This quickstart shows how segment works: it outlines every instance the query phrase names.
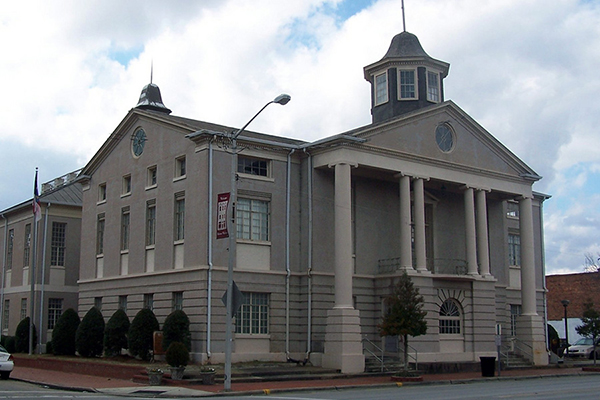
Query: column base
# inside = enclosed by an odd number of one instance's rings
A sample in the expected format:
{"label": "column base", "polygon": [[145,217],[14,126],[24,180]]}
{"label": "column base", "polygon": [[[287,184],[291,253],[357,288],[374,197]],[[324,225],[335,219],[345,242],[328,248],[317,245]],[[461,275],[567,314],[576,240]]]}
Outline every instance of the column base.
{"label": "column base", "polygon": [[365,358],[363,353],[359,311],[352,308],[335,308],[327,312],[327,323],[325,339],[324,352],[322,359],[322,367],[339,370],[343,373],[360,373],[364,372],[365,364]]}
{"label": "column base", "polygon": [[537,366],[548,365],[548,356],[546,342],[545,344],[544,325],[543,318],[538,315],[522,315],[518,317],[517,324],[517,338],[519,339],[531,347],[533,353],[531,361]]}

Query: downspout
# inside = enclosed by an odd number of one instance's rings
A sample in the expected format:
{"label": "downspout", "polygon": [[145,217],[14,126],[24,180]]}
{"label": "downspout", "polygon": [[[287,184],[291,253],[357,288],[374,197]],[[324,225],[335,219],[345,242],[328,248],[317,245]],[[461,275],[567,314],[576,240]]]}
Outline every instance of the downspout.
{"label": "downspout", "polygon": [[540,203],[540,226],[541,252],[542,274],[543,291],[544,321],[544,332],[545,344],[547,352],[549,352],[548,345],[548,328],[547,305],[547,290],[546,283],[545,254],[544,229],[543,208],[543,204],[544,198]]}
{"label": "downspout", "polygon": [[307,348],[304,363],[308,361],[312,350],[311,346],[312,334],[311,336],[312,328],[312,245],[313,223],[312,198],[313,191],[312,170],[312,155],[308,153],[306,147],[304,151],[308,156],[307,163],[308,177],[307,175],[308,197],[308,219],[309,217],[308,226],[307,269],[308,286],[307,289],[308,294],[307,315]]}
{"label": "downspout", "polygon": [[44,297],[46,261],[47,232],[48,224],[48,213],[51,203],[48,202],[46,207],[44,219],[43,245],[42,256],[42,274],[41,283],[40,304],[39,327],[40,334],[38,336],[38,353],[42,355],[41,343],[42,345],[42,338],[44,302]]}
{"label": "downspout", "polygon": [[4,308],[3,310],[4,305],[5,285],[5,274],[7,258],[8,230],[8,220],[4,213],[0,214],[4,220],[5,225],[4,234],[3,258],[2,273],[0,292],[0,331],[1,333],[4,326]]}
{"label": "downspout", "polygon": [[290,224],[291,202],[291,157],[295,150],[296,149],[291,149],[287,156],[287,176],[286,199],[286,261],[285,259],[286,267],[286,340],[285,344],[286,358],[290,362],[290,342],[289,338],[290,334],[290,279],[291,275],[290,264]]}
{"label": "downspout", "polygon": [[209,140],[208,159],[208,216],[207,255],[208,259],[207,288],[207,326],[206,347],[207,359],[210,360],[211,356],[211,328],[212,320],[211,316],[212,300],[212,274],[213,270],[212,239],[212,215],[213,207],[212,203],[213,181],[213,139]]}

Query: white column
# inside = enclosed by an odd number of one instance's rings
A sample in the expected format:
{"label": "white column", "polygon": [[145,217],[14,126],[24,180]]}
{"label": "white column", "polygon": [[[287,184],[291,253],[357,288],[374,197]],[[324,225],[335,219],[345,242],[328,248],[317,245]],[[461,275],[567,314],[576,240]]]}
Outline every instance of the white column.
{"label": "white column", "polygon": [[488,278],[490,275],[489,244],[488,233],[487,206],[486,197],[486,191],[481,189],[476,192],[477,222],[477,252],[481,275]]}
{"label": "white column", "polygon": [[467,259],[468,275],[478,275],[478,270],[476,248],[476,236],[475,213],[473,189],[467,186],[464,191],[465,224],[466,257]]}
{"label": "white column", "polygon": [[334,215],[335,241],[334,245],[335,267],[335,308],[353,308],[352,287],[353,266],[352,257],[352,237],[351,214],[351,165],[347,163],[339,163],[335,165],[335,182]]}
{"label": "white column", "polygon": [[413,269],[412,262],[412,249],[411,226],[411,210],[410,187],[410,176],[402,175],[399,182],[400,184],[400,265],[403,270]]}
{"label": "white column", "polygon": [[413,181],[414,203],[414,213],[415,235],[416,270],[425,274],[427,272],[426,255],[426,245],[425,222],[424,179],[422,178],[417,178]]}
{"label": "white column", "polygon": [[521,284],[522,306],[522,315],[537,315],[536,306],[535,264],[534,251],[533,219],[532,210],[532,199],[529,197],[523,197],[519,202],[519,221],[520,233],[521,255]]}

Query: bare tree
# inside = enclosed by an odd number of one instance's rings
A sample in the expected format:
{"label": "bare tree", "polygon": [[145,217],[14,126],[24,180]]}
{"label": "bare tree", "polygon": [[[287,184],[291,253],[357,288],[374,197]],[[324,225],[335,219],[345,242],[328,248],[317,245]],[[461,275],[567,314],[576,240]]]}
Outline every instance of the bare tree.
{"label": "bare tree", "polygon": [[584,268],[585,272],[599,272],[600,270],[600,253],[598,253],[594,255],[592,252],[587,252],[589,253],[585,253]]}

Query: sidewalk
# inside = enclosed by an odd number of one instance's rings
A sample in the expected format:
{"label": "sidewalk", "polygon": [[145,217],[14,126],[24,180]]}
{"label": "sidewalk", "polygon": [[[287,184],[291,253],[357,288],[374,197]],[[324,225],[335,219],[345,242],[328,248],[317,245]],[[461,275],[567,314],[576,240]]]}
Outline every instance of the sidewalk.
{"label": "sidewalk", "polygon": [[[197,385],[183,384],[179,386],[152,386],[135,383],[130,380],[118,379],[54,371],[43,369],[20,367],[16,366],[10,378],[33,383],[42,384],[51,388],[93,392],[100,392],[108,394],[130,396],[179,397],[193,397],[213,396],[223,394],[232,394],[223,392],[223,384],[209,385]],[[335,388],[346,388],[372,386],[397,386],[402,385],[391,381],[390,376],[374,376],[362,375],[353,377],[316,379],[307,380],[287,381],[232,382],[232,393],[267,394],[284,391]],[[482,378],[480,372],[472,372],[424,375],[424,382],[414,383],[404,383],[404,385],[427,384],[449,384],[461,382],[501,379],[524,379],[542,377],[591,374],[596,372],[584,372],[581,367],[562,367],[552,366],[545,368],[537,368],[501,371],[501,377]]]}

